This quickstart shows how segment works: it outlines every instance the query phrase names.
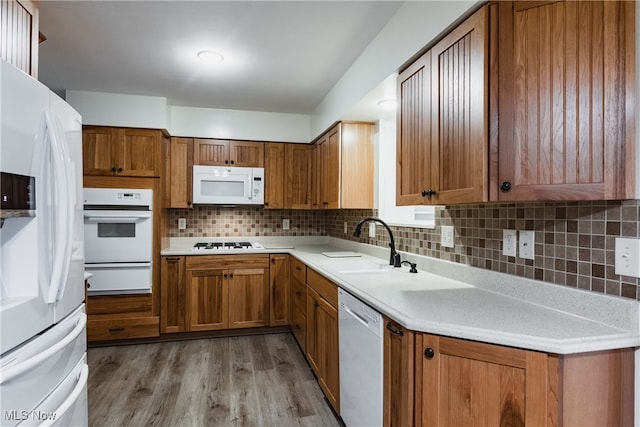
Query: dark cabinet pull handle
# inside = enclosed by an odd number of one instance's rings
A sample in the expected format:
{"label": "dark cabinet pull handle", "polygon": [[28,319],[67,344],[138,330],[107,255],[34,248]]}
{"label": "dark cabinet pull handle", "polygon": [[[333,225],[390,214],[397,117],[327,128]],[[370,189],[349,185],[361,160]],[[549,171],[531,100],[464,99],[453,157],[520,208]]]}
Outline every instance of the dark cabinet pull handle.
{"label": "dark cabinet pull handle", "polygon": [[430,347],[429,347],[424,350],[424,354],[425,358],[430,359],[432,359],[435,355],[435,351]]}
{"label": "dark cabinet pull handle", "polygon": [[430,190],[426,190],[422,191],[421,195],[424,197],[431,197],[438,193],[432,189],[428,189]]}
{"label": "dark cabinet pull handle", "polygon": [[296,266],[296,270],[299,271],[303,270],[302,269],[300,266]]}
{"label": "dark cabinet pull handle", "polygon": [[230,277],[228,278],[233,279],[234,275],[233,273],[228,276]]}
{"label": "dark cabinet pull handle", "polygon": [[299,324],[295,324],[296,329],[298,330],[302,330],[302,328]]}
{"label": "dark cabinet pull handle", "polygon": [[387,323],[386,327],[387,329],[388,330],[394,334],[401,336],[405,335],[404,334],[403,331],[394,327],[391,323]]}
{"label": "dark cabinet pull handle", "polygon": [[226,274],[223,274],[223,278],[226,279],[228,278],[228,274],[224,273]]}
{"label": "dark cabinet pull handle", "polygon": [[506,181],[501,184],[501,189],[503,192],[507,192],[511,190],[512,186],[511,182],[507,181]]}
{"label": "dark cabinet pull handle", "polygon": [[301,297],[302,297],[302,293],[299,291],[294,292],[296,293],[296,296]]}
{"label": "dark cabinet pull handle", "polygon": [[125,328],[123,327],[116,327],[114,328],[109,328],[109,332],[113,333],[117,332],[121,332],[125,330]]}
{"label": "dark cabinet pull handle", "polygon": [[180,258],[178,257],[166,257],[165,260],[169,262],[176,262],[180,260]]}

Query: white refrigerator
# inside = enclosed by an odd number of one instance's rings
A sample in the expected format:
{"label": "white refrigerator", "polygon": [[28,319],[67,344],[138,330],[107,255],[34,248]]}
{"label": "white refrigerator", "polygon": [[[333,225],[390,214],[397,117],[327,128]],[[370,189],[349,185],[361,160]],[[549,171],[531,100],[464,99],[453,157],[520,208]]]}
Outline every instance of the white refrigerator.
{"label": "white refrigerator", "polygon": [[82,210],[82,128],[80,115],[64,101],[38,81],[0,59],[0,170],[2,178],[1,192],[0,247],[0,426],[35,425],[83,426],[88,424],[87,404],[86,318],[84,302],[84,252]]}

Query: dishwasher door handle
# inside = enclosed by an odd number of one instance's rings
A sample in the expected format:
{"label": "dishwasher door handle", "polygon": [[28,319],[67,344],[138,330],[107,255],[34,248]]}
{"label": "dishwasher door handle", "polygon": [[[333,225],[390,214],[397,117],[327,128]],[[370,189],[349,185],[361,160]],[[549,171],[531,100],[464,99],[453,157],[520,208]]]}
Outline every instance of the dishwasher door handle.
{"label": "dishwasher door handle", "polygon": [[346,313],[350,315],[360,322],[361,324],[367,328],[369,328],[369,324],[368,320],[352,310],[348,307],[342,303],[341,307],[344,311]]}

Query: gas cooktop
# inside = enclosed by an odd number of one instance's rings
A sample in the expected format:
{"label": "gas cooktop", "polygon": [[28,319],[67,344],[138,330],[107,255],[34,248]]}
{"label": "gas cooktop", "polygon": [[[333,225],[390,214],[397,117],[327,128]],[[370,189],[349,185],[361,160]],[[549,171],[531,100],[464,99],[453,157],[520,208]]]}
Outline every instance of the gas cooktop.
{"label": "gas cooktop", "polygon": [[256,243],[246,242],[199,242],[194,245],[193,250],[198,251],[206,250],[207,251],[216,251],[249,249],[262,248],[260,244]]}

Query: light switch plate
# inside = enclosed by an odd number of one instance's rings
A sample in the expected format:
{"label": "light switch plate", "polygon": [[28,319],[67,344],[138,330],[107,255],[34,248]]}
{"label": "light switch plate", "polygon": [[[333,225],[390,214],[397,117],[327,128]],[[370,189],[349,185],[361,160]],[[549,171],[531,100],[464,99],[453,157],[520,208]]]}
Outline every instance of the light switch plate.
{"label": "light switch plate", "polygon": [[454,246],[454,227],[452,226],[441,226],[441,246],[444,247],[453,248]]}
{"label": "light switch plate", "polygon": [[347,234],[348,232],[348,222],[346,221],[344,221],[344,234]]}
{"label": "light switch plate", "polygon": [[185,230],[186,228],[186,218],[178,218],[178,229],[181,230]]}
{"label": "light switch plate", "polygon": [[632,238],[615,238],[615,274],[634,277],[640,277],[640,240]]}
{"label": "light switch plate", "polygon": [[376,234],[376,225],[374,222],[370,222],[368,228],[368,234],[370,238],[374,238]]}
{"label": "light switch plate", "polygon": [[534,260],[535,258],[535,232],[531,230],[524,230],[519,232],[519,258]]}
{"label": "light switch plate", "polygon": [[517,245],[517,231],[515,230],[503,229],[503,255],[512,257],[516,257]]}
{"label": "light switch plate", "polygon": [[290,226],[290,220],[288,219],[283,219],[282,224],[283,231],[284,230],[289,230]]}

